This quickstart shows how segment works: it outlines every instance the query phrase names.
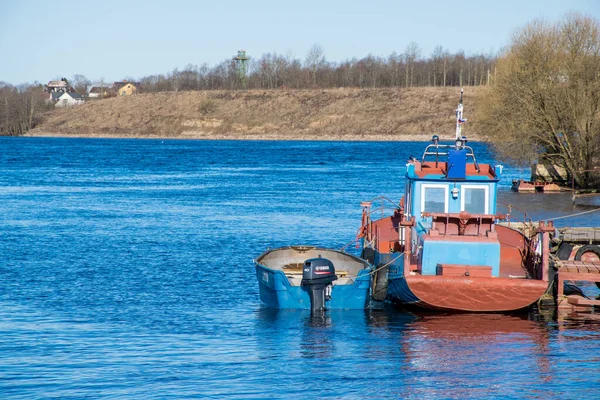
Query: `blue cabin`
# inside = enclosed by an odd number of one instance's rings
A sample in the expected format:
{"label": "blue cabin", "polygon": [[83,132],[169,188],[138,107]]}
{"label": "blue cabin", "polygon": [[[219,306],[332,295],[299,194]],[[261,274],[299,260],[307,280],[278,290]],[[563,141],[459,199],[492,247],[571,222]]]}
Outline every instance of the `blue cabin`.
{"label": "blue cabin", "polygon": [[412,255],[418,257],[419,274],[424,275],[440,275],[439,266],[452,265],[486,266],[491,268],[491,276],[499,276],[500,262],[500,244],[494,230],[497,187],[502,168],[478,163],[472,148],[466,145],[466,138],[457,139],[453,145],[440,144],[434,135],[433,143],[427,147],[420,161],[413,159],[407,165],[405,194],[406,192],[407,217],[415,216],[415,223],[411,237]]}

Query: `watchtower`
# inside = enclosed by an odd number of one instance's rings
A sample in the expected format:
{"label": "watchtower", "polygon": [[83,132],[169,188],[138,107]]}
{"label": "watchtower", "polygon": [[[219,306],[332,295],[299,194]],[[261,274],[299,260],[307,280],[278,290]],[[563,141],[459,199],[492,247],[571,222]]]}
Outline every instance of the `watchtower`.
{"label": "watchtower", "polygon": [[233,59],[235,63],[239,78],[243,88],[246,88],[247,70],[247,63],[250,58],[246,54],[246,50],[239,50],[237,54]]}

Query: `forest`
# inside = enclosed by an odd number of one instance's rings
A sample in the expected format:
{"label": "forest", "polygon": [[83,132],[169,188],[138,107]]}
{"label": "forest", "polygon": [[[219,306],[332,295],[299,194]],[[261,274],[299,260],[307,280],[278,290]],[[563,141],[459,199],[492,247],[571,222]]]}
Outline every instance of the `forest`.
{"label": "forest", "polygon": [[317,44],[313,45],[303,60],[287,55],[272,53],[267,53],[257,58],[249,57],[242,51],[235,56],[212,67],[206,64],[198,66],[191,64],[180,70],[176,69],[169,73],[143,77],[139,80],[142,90],[151,92],[162,91],[197,90],[273,89],[280,88],[299,89],[348,87],[357,88],[447,86],[474,86],[488,84],[494,71],[496,56],[480,54],[467,56],[463,51],[452,54],[438,45],[429,56],[423,58],[419,46],[414,42],[409,44],[403,54],[393,53],[385,57],[370,55],[360,59],[354,58],[340,62],[328,61],[323,48]]}

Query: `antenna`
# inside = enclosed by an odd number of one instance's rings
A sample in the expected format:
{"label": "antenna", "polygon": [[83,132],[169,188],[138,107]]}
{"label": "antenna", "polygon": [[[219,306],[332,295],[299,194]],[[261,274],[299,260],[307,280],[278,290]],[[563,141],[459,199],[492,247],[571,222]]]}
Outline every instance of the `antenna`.
{"label": "antenna", "polygon": [[463,118],[463,93],[464,91],[461,87],[460,95],[460,99],[456,113],[457,120],[456,125],[456,140],[460,140],[462,137],[461,128],[462,130],[462,124],[468,120]]}

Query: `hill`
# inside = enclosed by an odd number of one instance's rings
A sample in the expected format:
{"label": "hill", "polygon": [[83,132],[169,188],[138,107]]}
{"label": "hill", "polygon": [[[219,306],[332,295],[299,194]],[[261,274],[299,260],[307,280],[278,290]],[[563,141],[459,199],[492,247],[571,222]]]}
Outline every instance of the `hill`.
{"label": "hill", "polygon": [[[90,101],[81,106],[54,110],[44,115],[42,122],[28,135],[33,136],[171,138],[193,139],[252,139],[263,140],[278,139],[323,140],[428,140],[434,132],[445,138],[453,138],[455,126],[455,110],[459,96],[459,87],[443,88],[422,87],[406,89],[402,88],[283,90],[160,92]],[[473,115],[479,96],[486,87],[466,87],[465,92],[465,116]],[[475,139],[476,132],[467,123],[464,132]]]}

